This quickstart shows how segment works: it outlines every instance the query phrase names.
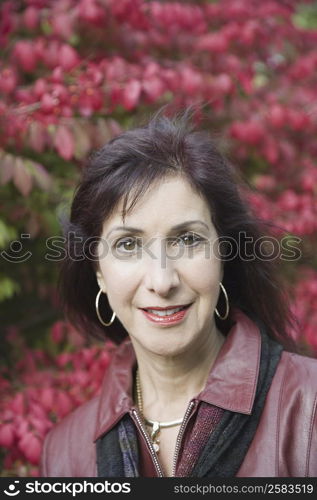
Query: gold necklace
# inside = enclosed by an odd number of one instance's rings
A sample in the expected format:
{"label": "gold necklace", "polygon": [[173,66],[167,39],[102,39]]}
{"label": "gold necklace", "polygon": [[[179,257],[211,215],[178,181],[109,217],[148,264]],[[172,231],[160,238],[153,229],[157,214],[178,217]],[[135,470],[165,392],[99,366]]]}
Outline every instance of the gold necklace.
{"label": "gold necklace", "polygon": [[159,439],[158,439],[161,428],[167,428],[177,426],[182,424],[183,418],[176,420],[167,422],[163,422],[155,421],[145,418],[143,414],[143,401],[140,382],[139,374],[139,370],[137,368],[136,375],[136,393],[137,405],[140,413],[146,424],[147,425],[152,427],[151,433],[150,435],[153,447],[156,452],[159,452]]}

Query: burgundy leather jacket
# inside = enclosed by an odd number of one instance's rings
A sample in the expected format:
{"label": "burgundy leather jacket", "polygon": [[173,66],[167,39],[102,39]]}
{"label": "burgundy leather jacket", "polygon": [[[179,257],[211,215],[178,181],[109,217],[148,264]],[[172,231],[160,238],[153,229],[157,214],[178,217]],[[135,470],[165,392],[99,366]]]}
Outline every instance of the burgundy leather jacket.
{"label": "burgundy leather jacket", "polygon": [[[268,393],[256,433],[237,475],[243,477],[317,477],[317,360],[284,351],[281,358]],[[130,341],[125,341],[116,351],[106,372],[100,394],[78,408],[70,414],[51,430],[45,439],[41,461],[41,475],[47,477],[97,477],[95,441],[109,430],[129,411],[139,432],[141,475],[154,477],[158,475],[149,449],[135,417],[135,407],[132,397],[132,369],[135,363],[135,355]],[[257,383],[261,344],[260,334],[256,325],[240,311],[237,316],[237,321],[227,337],[210,372],[206,386],[194,401],[201,400],[231,411],[251,414]]]}

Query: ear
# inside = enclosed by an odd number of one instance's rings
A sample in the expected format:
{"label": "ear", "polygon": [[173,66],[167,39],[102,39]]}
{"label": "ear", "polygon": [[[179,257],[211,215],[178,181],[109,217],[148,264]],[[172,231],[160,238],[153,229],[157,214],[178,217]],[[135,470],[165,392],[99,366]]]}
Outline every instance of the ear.
{"label": "ear", "polygon": [[106,293],[106,289],[103,277],[100,271],[97,271],[96,273],[96,277],[99,287],[102,289],[103,293]]}

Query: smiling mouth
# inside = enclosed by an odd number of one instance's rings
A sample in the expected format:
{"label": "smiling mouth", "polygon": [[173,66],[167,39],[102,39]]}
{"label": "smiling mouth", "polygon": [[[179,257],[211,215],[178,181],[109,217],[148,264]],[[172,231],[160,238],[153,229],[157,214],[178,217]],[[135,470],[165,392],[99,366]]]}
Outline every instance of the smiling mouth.
{"label": "smiling mouth", "polygon": [[158,316],[164,317],[165,316],[170,316],[177,313],[178,312],[189,308],[191,304],[187,304],[189,305],[177,306],[172,306],[165,308],[143,308],[143,310],[149,313],[154,314]]}

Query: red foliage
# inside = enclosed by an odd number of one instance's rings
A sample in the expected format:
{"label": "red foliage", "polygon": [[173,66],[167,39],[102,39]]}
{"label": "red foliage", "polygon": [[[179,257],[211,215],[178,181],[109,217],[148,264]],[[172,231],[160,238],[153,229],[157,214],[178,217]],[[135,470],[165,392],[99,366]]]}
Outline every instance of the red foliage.
{"label": "red foliage", "polygon": [[[6,0],[0,4],[0,48],[3,55],[0,64],[0,183],[4,188],[12,186],[17,198],[16,208],[7,210],[10,224],[24,217],[35,233],[42,222],[29,199],[40,190],[48,194],[62,169],[67,190],[72,182],[74,169],[90,150],[99,146],[129,125],[131,115],[148,114],[168,102],[172,108],[202,102],[211,129],[217,133],[221,130],[224,141],[231,149],[230,154],[254,189],[249,198],[254,211],[265,220],[275,222],[277,236],[293,235],[300,237],[303,262],[293,264],[293,270],[286,269],[287,278],[294,281],[293,309],[301,325],[295,338],[311,353],[317,356],[316,333],[316,261],[317,199],[316,139],[317,125],[317,29],[301,29],[293,19],[300,2],[272,0],[237,0],[178,2],[166,2],[139,0]],[[96,392],[109,356],[106,348],[90,347],[71,352],[66,342],[66,350],[53,357],[42,351],[25,349],[25,357],[17,365],[15,374],[4,372],[0,382],[2,394],[0,444],[9,450],[5,460],[5,469],[15,471],[17,475],[36,474],[40,445],[45,434],[57,420]],[[67,329],[61,322],[53,326],[52,334],[55,342],[64,342]],[[313,0],[304,0],[306,6],[314,5]]]}
{"label": "red foliage", "polygon": [[[98,392],[103,377],[111,356],[113,345],[109,343],[87,347],[83,346],[82,340],[67,323],[60,321],[52,325],[51,336],[55,346],[60,352],[54,355],[42,350],[28,348],[19,334],[15,332],[15,344],[19,344],[19,351],[23,353],[23,358],[16,363],[15,369],[3,371],[0,377],[0,391],[1,395],[0,412],[0,446],[7,450],[4,462],[4,468],[12,474],[21,475],[37,475],[40,455],[42,447],[43,439],[52,426],[80,404],[84,402]],[[77,342],[78,348],[70,347]]]}

